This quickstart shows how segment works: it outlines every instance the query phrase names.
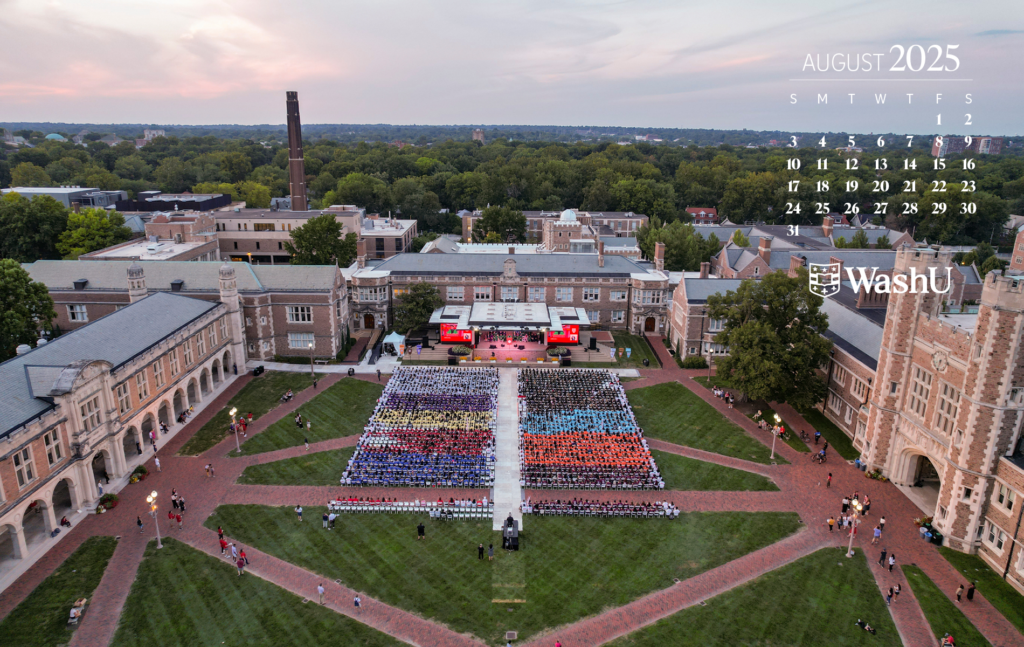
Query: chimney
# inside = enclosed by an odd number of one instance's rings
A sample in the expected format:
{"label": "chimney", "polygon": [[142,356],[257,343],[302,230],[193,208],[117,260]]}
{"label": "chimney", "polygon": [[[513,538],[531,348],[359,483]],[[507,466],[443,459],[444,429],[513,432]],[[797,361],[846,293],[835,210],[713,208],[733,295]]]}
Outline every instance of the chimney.
{"label": "chimney", "polygon": [[357,267],[361,269],[366,267],[366,243],[365,239],[360,239],[357,243]]}
{"label": "chimney", "polygon": [[662,242],[656,242],[655,247],[655,266],[656,270],[660,271],[664,271],[665,244]]}
{"label": "chimney", "polygon": [[832,235],[833,228],[834,222],[831,215],[827,214],[824,218],[822,223],[823,235],[824,237],[828,237]]}
{"label": "chimney", "polygon": [[515,254],[515,247],[510,245],[508,248],[508,252],[511,256],[511,254]]}
{"label": "chimney", "polygon": [[700,262],[700,269],[699,278],[704,279],[709,278],[710,271],[710,267],[711,263],[709,262]]}
{"label": "chimney", "polygon": [[71,204],[72,211],[77,214],[78,213],[80,213],[81,205],[82,204],[78,201],[72,201]]}
{"label": "chimney", "polygon": [[758,250],[758,255],[763,259],[766,264],[770,264],[771,252],[771,245],[773,238],[772,236],[763,236],[759,239]]}
{"label": "chimney", "polygon": [[844,261],[832,255],[829,260],[829,264],[838,264],[839,268],[839,273],[841,277],[843,272]]}
{"label": "chimney", "polygon": [[602,241],[598,241],[597,249],[598,259],[598,267],[604,267],[604,255],[605,243]]}
{"label": "chimney", "polygon": [[287,126],[289,145],[289,172],[291,203],[291,210],[296,211],[307,211],[307,200],[299,109],[296,91],[286,91]]}
{"label": "chimney", "polygon": [[793,254],[790,256],[789,277],[796,277],[799,268],[804,267],[806,259],[802,256],[798,254]]}

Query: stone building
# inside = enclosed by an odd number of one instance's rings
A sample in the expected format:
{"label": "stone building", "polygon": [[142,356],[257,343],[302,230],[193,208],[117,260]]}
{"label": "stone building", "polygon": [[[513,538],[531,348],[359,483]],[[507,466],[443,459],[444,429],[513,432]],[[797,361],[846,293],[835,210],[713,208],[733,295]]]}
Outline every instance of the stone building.
{"label": "stone building", "polygon": [[35,349],[22,345],[17,356],[0,365],[0,436],[6,440],[0,461],[0,577],[14,576],[50,547],[60,519],[94,507],[108,479],[121,480],[143,461],[151,432],[162,439],[161,422],[172,436],[183,427],[178,418],[184,410],[216,397],[234,378],[236,365],[242,370],[243,337],[234,268],[224,265],[219,275],[219,298],[211,301],[162,292],[155,293],[107,316],[48,342],[41,340]]}
{"label": "stone building", "polygon": [[[593,212],[574,209],[560,211],[522,211],[527,220],[526,237],[533,242],[540,241],[547,222],[566,220],[571,213],[571,219],[586,225],[593,226],[598,236],[633,236],[638,229],[650,220],[646,215],[629,212]],[[462,240],[468,242],[473,240],[473,228],[483,213],[481,210],[471,211],[465,210],[458,213],[462,221]]]}
{"label": "stone building", "polygon": [[[232,262],[227,265],[233,268],[241,301],[245,341],[243,357],[256,360],[271,360],[275,356],[310,356],[309,343],[316,358],[333,357],[340,351],[349,332],[347,328],[349,302],[344,278],[337,266],[253,265],[242,262]],[[47,285],[57,311],[56,324],[64,331],[69,331],[110,314],[148,294],[170,292],[207,300],[218,300],[221,263],[154,261],[139,264],[123,261],[37,261],[23,266],[33,279]]]}

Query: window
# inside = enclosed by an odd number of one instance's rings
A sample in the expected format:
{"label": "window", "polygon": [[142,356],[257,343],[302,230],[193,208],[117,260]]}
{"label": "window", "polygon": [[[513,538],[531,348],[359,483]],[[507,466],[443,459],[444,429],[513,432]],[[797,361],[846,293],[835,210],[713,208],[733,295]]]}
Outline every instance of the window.
{"label": "window", "polygon": [[963,431],[958,429],[955,433],[954,438],[954,446],[959,448],[962,443],[963,437]]}
{"label": "window", "polygon": [[275,231],[275,223],[254,223],[254,231]]}
{"label": "window", "polygon": [[162,359],[158,359],[152,366],[154,375],[155,384],[157,388],[162,387],[164,383],[164,372],[163,366]]}
{"label": "window", "polygon": [[627,290],[610,290],[610,301],[627,301]]}
{"label": "window", "polygon": [[247,328],[252,326],[251,318],[247,316],[245,319]]}
{"label": "window", "polygon": [[96,396],[80,405],[80,410],[83,429],[86,431],[90,431],[98,427],[100,423],[100,413],[99,396]]}
{"label": "window", "polygon": [[24,487],[35,478],[30,450],[27,447],[17,451],[14,455],[14,464],[17,476],[18,483],[20,488]]}
{"label": "window", "polygon": [[947,513],[948,511],[946,507],[940,505],[939,508],[939,513],[940,519],[946,519]]}
{"label": "window", "polygon": [[312,311],[311,306],[289,306],[287,309],[288,323],[312,323]]}
{"label": "window", "polygon": [[695,355],[697,351],[696,347],[689,347],[689,354],[691,355]]}
{"label": "window", "polygon": [[149,395],[148,380],[144,369],[136,374],[136,380],[137,392],[140,403],[146,399]]}
{"label": "window", "polygon": [[573,298],[573,288],[569,287],[556,287],[555,289],[556,293],[555,297],[557,302],[571,302]]}
{"label": "window", "polygon": [[724,330],[725,319],[711,319],[709,323],[709,332],[718,332]]}
{"label": "window", "polygon": [[395,287],[391,290],[394,297],[400,297],[405,295],[409,293],[409,288],[405,287],[401,288]]}
{"label": "window", "polygon": [[223,340],[227,338],[227,332],[226,317],[222,317],[219,322],[220,332],[220,336]]}
{"label": "window", "polygon": [[267,320],[266,316],[261,316],[260,319],[260,325],[263,326],[267,325]]}
{"label": "window", "polygon": [[862,421],[858,421],[856,432],[856,437],[864,437],[866,430],[866,424]]}
{"label": "window", "polygon": [[170,363],[170,373],[171,377],[176,376],[180,371],[179,366],[179,362],[178,358],[177,349],[172,349],[168,354],[169,359]]}
{"label": "window", "polygon": [[452,301],[464,301],[464,288],[461,286],[447,286],[447,300]]}
{"label": "window", "polygon": [[201,332],[195,336],[198,357],[202,357],[205,353],[205,340],[204,336]]}
{"label": "window", "polygon": [[339,320],[343,318],[342,307],[342,301],[339,299],[336,303],[336,316]]}
{"label": "window", "polygon": [[85,305],[68,305],[67,308],[69,320],[75,322],[88,322],[88,317]]}
{"label": "window", "polygon": [[236,250],[238,249],[238,243],[239,242],[235,241],[233,243],[233,249]]}
{"label": "window", "polygon": [[1012,511],[1015,502],[1016,494],[1015,492],[1004,485],[999,485],[996,494],[996,499],[997,503],[1005,508],[1009,511]]}
{"label": "window", "polygon": [[600,319],[600,311],[595,310],[587,311],[587,316],[591,323],[594,324],[599,323]]}
{"label": "window", "polygon": [[51,466],[63,459],[62,449],[60,445],[59,429],[54,429],[44,434],[44,442],[46,449],[48,465]]}
{"label": "window", "polygon": [[623,323],[625,318],[625,310],[616,310],[611,312],[611,323]]}
{"label": "window", "polygon": [[283,243],[282,241],[278,241],[278,249],[279,251],[283,250]]}
{"label": "window", "polygon": [[310,332],[296,333],[298,332],[290,332],[288,335],[289,348],[296,349],[304,349],[308,350],[310,345],[314,343],[314,334]]}
{"label": "window", "polygon": [[996,549],[1001,551],[1004,545],[1006,538],[1006,534],[996,526],[990,522],[987,522],[988,530],[988,535],[987,539],[989,544],[993,545]]}
{"label": "window", "polygon": [[184,353],[184,363],[186,367],[190,366],[194,360],[192,346],[189,339],[185,341],[182,346]]}
{"label": "window", "polygon": [[845,385],[848,372],[845,368],[837,364],[834,364],[833,377],[833,381],[840,385]]}
{"label": "window", "polygon": [[595,287],[591,288],[583,288],[583,301],[598,301],[600,297],[600,289]]}
{"label": "window", "polygon": [[844,418],[845,423],[848,425],[852,422],[852,415],[854,410],[853,407],[847,406]]}
{"label": "window", "polygon": [[662,290],[637,290],[635,293],[634,302],[639,304],[648,305],[654,305],[662,303]]}
{"label": "window", "polygon": [[491,287],[487,286],[475,286],[474,289],[474,301],[491,301]]}
{"label": "window", "polygon": [[360,301],[367,302],[375,302],[385,300],[386,296],[386,287],[360,287],[358,292]]}
{"label": "window", "polygon": [[126,382],[116,387],[116,394],[118,402],[119,412],[123,414],[131,410],[132,406],[130,390],[127,382]]}
{"label": "window", "polygon": [[266,351],[270,350],[270,342],[268,341],[263,341],[262,344],[262,348],[265,352]]}
{"label": "window", "polygon": [[934,425],[936,429],[941,431],[945,434],[950,434],[955,426],[960,396],[959,392],[948,384],[942,383],[940,391]]}
{"label": "window", "polygon": [[518,294],[519,290],[518,287],[512,286],[501,286],[501,295],[502,301],[518,301]]}
{"label": "window", "polygon": [[546,288],[542,287],[528,287],[528,302],[544,302],[546,298]]}
{"label": "window", "polygon": [[913,366],[913,370],[911,396],[909,402],[910,410],[914,412],[919,418],[923,418],[926,411],[932,378],[931,374],[917,366]]}
{"label": "window", "polygon": [[896,393],[898,389],[898,382],[894,381],[892,381],[890,387],[890,394],[896,394]]}
{"label": "window", "polygon": [[260,250],[260,243],[258,240],[256,243],[256,249],[259,250]]}
{"label": "window", "polygon": [[830,390],[828,401],[828,408],[833,411],[837,413],[841,412],[842,406],[842,399],[834,392]]}
{"label": "window", "polygon": [[966,502],[970,500],[973,493],[973,489],[969,487],[964,487],[962,494],[962,500]]}
{"label": "window", "polygon": [[866,389],[867,385],[864,381],[854,378],[852,386],[852,391],[854,395],[860,402],[864,401],[866,394]]}

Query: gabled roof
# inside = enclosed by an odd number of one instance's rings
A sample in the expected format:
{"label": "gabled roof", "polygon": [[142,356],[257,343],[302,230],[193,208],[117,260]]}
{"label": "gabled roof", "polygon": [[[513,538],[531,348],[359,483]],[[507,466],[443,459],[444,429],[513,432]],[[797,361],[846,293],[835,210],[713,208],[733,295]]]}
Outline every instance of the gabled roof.
{"label": "gabled roof", "polygon": [[683,277],[684,287],[687,303],[705,303],[710,295],[717,294],[724,294],[729,291],[736,291],[743,281],[740,279],[699,278]]}
{"label": "gabled roof", "polygon": [[54,407],[49,397],[51,389],[46,387],[46,380],[52,385],[62,379],[68,366],[77,363],[83,366],[93,361],[105,361],[117,368],[217,307],[221,303],[161,292],[154,294],[61,336],[45,345],[0,364],[0,437]]}
{"label": "gabled roof", "polygon": [[[882,309],[868,310],[859,310],[833,298],[825,298],[821,309],[829,317],[826,337],[832,340],[834,344],[871,369],[875,371],[882,341],[883,325],[878,324],[877,317],[879,311],[885,313]],[[840,290],[853,293],[848,284],[844,284]]]}
{"label": "gabled roof", "polygon": [[598,256],[594,254],[542,254],[520,255],[482,254],[397,254],[374,267],[372,271],[400,275],[502,275],[505,261],[509,259],[516,261],[516,273],[525,276],[587,276],[596,275],[626,277],[639,273],[647,273],[647,269],[626,257],[617,255],[605,255],[603,268],[598,266]]}

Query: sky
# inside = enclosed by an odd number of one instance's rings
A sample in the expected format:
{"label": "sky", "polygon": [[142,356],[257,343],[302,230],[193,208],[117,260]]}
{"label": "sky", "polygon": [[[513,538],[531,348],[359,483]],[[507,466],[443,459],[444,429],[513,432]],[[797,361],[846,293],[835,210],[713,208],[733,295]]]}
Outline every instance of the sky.
{"label": "sky", "polygon": [[[372,2],[325,0],[0,0],[0,33],[4,34],[0,71],[0,121],[183,124],[277,124],[285,122],[284,91],[298,90],[303,123],[521,124],[916,133],[1017,134],[1024,131],[1024,6],[1017,0],[882,0],[606,1],[520,0],[376,0]],[[815,71],[806,59],[877,61],[881,53],[882,71]],[[894,71],[900,47],[912,50],[910,68],[921,67],[922,52],[928,57],[923,70]]]}

